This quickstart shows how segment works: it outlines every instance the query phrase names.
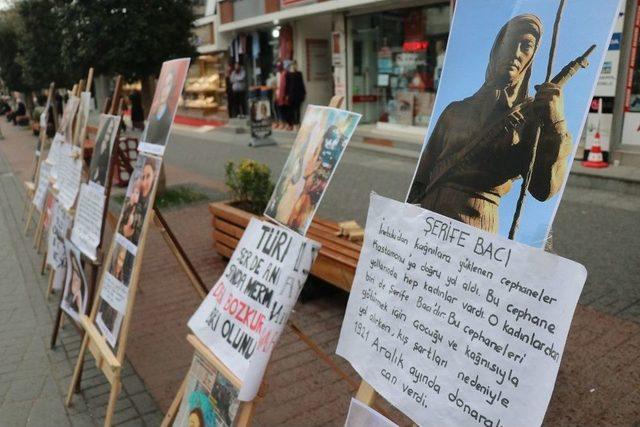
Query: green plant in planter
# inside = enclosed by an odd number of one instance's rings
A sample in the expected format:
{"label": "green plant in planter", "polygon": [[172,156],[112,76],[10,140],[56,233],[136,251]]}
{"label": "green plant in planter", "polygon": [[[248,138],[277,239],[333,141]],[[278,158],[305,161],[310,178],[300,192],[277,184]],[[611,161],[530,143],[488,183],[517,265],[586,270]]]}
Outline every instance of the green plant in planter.
{"label": "green plant in planter", "polygon": [[270,198],[272,192],[274,188],[274,184],[271,179],[271,173],[270,168],[266,165],[250,159],[244,159],[237,165],[231,161],[227,162],[225,170],[225,183],[229,189],[236,206],[249,212],[259,215],[263,213]]}

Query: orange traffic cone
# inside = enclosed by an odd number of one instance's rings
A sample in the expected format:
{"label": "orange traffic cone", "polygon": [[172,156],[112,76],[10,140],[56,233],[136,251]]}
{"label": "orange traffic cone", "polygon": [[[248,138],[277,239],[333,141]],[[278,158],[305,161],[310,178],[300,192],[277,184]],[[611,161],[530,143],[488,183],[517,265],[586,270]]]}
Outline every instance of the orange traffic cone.
{"label": "orange traffic cone", "polygon": [[597,168],[604,168],[608,167],[608,163],[604,161],[602,151],[600,145],[600,133],[596,131],[594,142],[590,150],[588,155],[587,160],[582,162],[582,165],[586,167]]}

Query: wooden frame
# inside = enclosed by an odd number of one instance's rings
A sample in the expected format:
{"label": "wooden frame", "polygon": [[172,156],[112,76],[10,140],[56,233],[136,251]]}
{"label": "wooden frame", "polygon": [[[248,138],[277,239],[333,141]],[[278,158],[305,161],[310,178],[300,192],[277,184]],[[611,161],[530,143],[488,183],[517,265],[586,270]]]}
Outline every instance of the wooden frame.
{"label": "wooden frame", "polygon": [[[39,154],[36,154],[32,173],[33,181],[25,181],[24,184],[26,192],[25,210],[26,218],[26,222],[24,230],[24,235],[28,232],[31,222],[34,209],[32,202],[33,197],[37,189],[37,185],[42,161],[45,144],[48,138],[46,133],[47,127],[43,128],[45,129],[40,128],[38,138],[40,147]],[[50,105],[53,100],[53,95],[55,88],[55,83],[51,82],[49,86],[46,105]],[[54,107],[54,117],[57,113]]]}
{"label": "wooden frame", "polygon": [[[109,205],[113,174],[115,169],[115,157],[112,151],[112,157],[109,171],[107,175],[105,202],[102,218],[102,226],[100,234],[100,242],[97,248],[97,259],[94,261],[87,258],[82,254],[83,266],[89,263],[91,266],[91,275],[89,285],[88,283],[89,291],[88,310],[92,309],[93,300],[98,278],[98,269],[101,265],[102,251],[102,246],[107,213]],[[111,99],[111,103],[105,104],[105,113],[114,114],[117,110],[118,114],[121,110],[120,96],[122,84],[122,77],[118,76],[116,80],[116,85],[114,89],[114,95]],[[61,294],[55,319],[50,344],[50,348],[54,348],[56,344],[58,335],[64,319],[64,312],[61,308],[61,304],[63,295]],[[80,130],[80,143],[82,146],[86,133],[86,127],[84,131]],[[90,68],[88,77],[89,89],[92,81],[93,73],[93,68]],[[119,128],[116,135],[116,142],[119,135]]]}
{"label": "wooden frame", "polygon": [[[242,385],[242,382],[198,339],[195,335],[189,334],[186,339],[194,348],[194,352],[211,364],[215,369],[231,382],[235,388],[240,389]],[[261,394],[259,393],[257,398],[248,402],[241,402],[239,410],[233,423],[234,427],[245,427],[250,425],[253,416],[256,403]],[[188,373],[181,385],[177,394],[166,413],[160,427],[168,427],[172,425],[178,413],[181,402],[184,395],[188,379]]]}
{"label": "wooden frame", "polygon": [[[194,348],[196,353],[208,361],[238,388],[242,385],[238,378],[194,335],[188,335],[187,339]],[[312,350],[320,355],[322,359],[344,379],[353,386],[355,385],[345,373],[320,349],[320,347],[304,334],[298,326],[289,321],[288,325]],[[184,379],[165,416],[161,425],[163,427],[168,427],[173,425],[181,402],[184,396],[188,374]],[[265,385],[264,381],[255,400],[246,402],[242,402],[243,408],[238,415],[234,423],[235,426],[244,427],[248,426],[251,421],[253,410],[257,400],[262,396]],[[229,246],[223,247],[223,255],[231,257],[236,246],[231,247],[232,241],[236,245],[244,232],[243,228],[235,227],[232,225],[225,230],[232,236],[229,241]],[[334,96],[328,106],[338,108],[344,103],[344,97],[338,96]],[[248,223],[253,215],[246,213],[247,216],[240,220],[244,222],[243,227]],[[188,268],[194,267],[189,264],[189,267],[185,263],[181,263],[186,272]],[[214,224],[216,220],[214,217]]]}
{"label": "wooden frame", "polygon": [[[106,377],[111,386],[109,398],[105,416],[104,426],[111,426],[116,401],[121,390],[121,370],[124,363],[127,342],[139,280],[140,271],[146,243],[146,236],[154,215],[153,206],[157,190],[159,175],[155,180],[152,191],[149,196],[150,204],[146,213],[138,244],[128,289],[127,303],[117,342],[117,349],[114,353],[94,324],[97,316],[100,303],[100,297],[105,269],[102,269],[99,284],[93,297],[93,303],[89,317],[83,316],[81,322],[85,332],[65,402],[66,407],[71,405],[74,392],[78,391],[85,354],[87,348],[96,361],[96,365]],[[112,241],[104,265],[110,265],[114,250],[114,241]],[[159,158],[149,154],[145,154],[151,158]]]}

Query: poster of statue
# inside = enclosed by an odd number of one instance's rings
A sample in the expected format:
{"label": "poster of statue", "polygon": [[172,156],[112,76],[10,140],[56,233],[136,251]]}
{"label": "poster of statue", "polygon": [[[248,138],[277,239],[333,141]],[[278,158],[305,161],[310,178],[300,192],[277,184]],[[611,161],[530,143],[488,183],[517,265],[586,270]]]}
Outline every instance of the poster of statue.
{"label": "poster of statue", "polygon": [[407,201],[490,232],[513,237],[517,241],[536,247],[544,245],[561,197],[582,130],[618,12],[618,0],[567,0],[559,11],[560,1],[461,0],[457,2],[442,75],[432,117]]}

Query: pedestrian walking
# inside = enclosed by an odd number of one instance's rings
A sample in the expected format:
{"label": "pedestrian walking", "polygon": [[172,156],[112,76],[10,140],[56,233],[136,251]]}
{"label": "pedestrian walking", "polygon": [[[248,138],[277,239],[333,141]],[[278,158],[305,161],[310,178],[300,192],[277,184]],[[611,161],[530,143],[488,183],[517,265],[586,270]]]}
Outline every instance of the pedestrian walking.
{"label": "pedestrian walking", "polygon": [[282,61],[279,60],[276,64],[276,78],[275,101],[277,121],[275,127],[276,129],[285,128],[289,112],[286,93],[287,72]]}

